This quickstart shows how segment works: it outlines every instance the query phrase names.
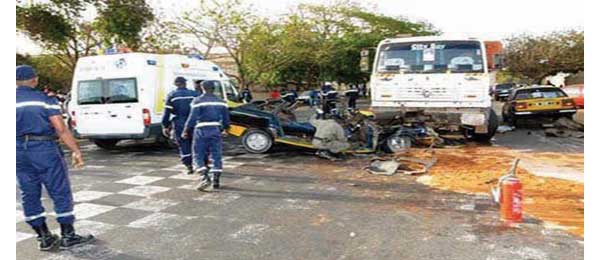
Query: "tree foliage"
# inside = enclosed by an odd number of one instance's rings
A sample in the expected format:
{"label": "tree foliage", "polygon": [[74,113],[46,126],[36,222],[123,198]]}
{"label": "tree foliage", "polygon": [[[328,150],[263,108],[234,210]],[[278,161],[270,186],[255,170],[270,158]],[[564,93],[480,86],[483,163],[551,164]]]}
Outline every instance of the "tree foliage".
{"label": "tree foliage", "polygon": [[[72,72],[79,57],[90,55],[102,44],[103,40],[105,44],[112,43],[124,43],[134,50],[141,45],[140,33],[147,23],[153,20],[152,9],[142,0],[52,0],[44,3],[17,4],[16,8],[17,18],[17,29],[23,32],[42,47],[50,54],[60,61],[62,68]],[[97,8],[98,16],[92,21],[88,21],[83,18],[83,12],[91,8]]]}
{"label": "tree foliage", "polygon": [[584,31],[565,31],[563,32],[555,32],[540,36],[523,35],[511,38],[507,40],[507,47],[505,50],[505,61],[506,69],[511,73],[515,75],[528,78],[531,82],[538,82],[546,76],[554,74],[558,72],[576,72],[584,69]]}
{"label": "tree foliage", "polygon": [[60,64],[61,61],[53,55],[43,55],[33,56],[16,54],[16,65],[28,64],[34,67],[36,71],[39,81],[38,89],[47,88],[55,90],[61,90],[65,92],[69,90],[72,79],[72,73],[66,70],[64,70]]}

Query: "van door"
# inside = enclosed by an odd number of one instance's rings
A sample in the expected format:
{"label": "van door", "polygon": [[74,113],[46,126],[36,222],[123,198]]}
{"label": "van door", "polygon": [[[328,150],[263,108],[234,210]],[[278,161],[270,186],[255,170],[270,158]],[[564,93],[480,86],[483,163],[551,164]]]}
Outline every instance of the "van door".
{"label": "van door", "polygon": [[143,112],[139,102],[137,82],[136,78],[122,78],[118,79],[110,79],[86,81],[79,82],[78,87],[78,101],[79,109],[77,127],[78,132],[83,135],[107,135],[130,134],[142,134],[144,131]]}

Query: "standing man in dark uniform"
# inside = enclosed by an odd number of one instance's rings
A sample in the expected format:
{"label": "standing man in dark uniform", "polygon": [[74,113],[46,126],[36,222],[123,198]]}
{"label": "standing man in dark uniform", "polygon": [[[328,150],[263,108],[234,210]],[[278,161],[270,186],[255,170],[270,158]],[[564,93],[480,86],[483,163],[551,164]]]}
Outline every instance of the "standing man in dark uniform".
{"label": "standing man in dark uniform", "polygon": [[[191,134],[193,134],[194,158],[198,171],[204,176],[197,188],[199,190],[204,190],[212,183],[213,188],[219,188],[220,184],[219,180],[222,170],[222,133],[229,128],[229,112],[226,102],[213,94],[216,81],[204,81],[202,84],[204,94],[194,99],[191,106],[192,110],[190,115],[185,125],[183,137],[189,139]],[[210,154],[213,162],[213,168],[208,170],[205,160],[207,150]],[[212,174],[212,182],[209,173],[209,172]]]}
{"label": "standing man in dark uniform", "polygon": [[247,86],[242,90],[241,96],[242,95],[243,100],[247,103],[249,103],[251,102],[253,98],[251,92]]}
{"label": "standing man in dark uniform", "polygon": [[[60,249],[66,249],[95,240],[92,235],[82,236],[76,234],[73,225],[75,218],[73,211],[73,197],[71,191],[67,167],[63,153],[56,140],[60,139],[72,151],[73,165],[77,167],[82,167],[84,163],[78,144],[64,124],[61,112],[61,108],[55,98],[50,98],[42,92],[34,89],[38,85],[38,80],[34,70],[31,66],[24,65],[16,67],[16,174],[21,193],[21,199],[26,222],[35,230],[39,244],[39,249],[45,251],[53,249],[60,244]],[[44,186],[53,202],[57,221],[60,225],[61,235],[60,239],[49,231],[45,221],[45,210],[41,202],[42,186]]]}
{"label": "standing man in dark uniform", "polygon": [[[198,96],[197,91],[186,89],[186,79],[182,77],[177,77],[175,80],[176,89],[169,93],[166,99],[165,109],[163,115],[162,121],[163,133],[165,136],[169,136],[172,125],[175,129],[175,134],[178,145],[181,162],[187,167],[187,174],[193,174],[192,157],[191,148],[192,144],[190,139],[183,139],[182,135],[185,123],[190,113],[190,104],[195,97]],[[171,114],[175,115],[171,120]]]}
{"label": "standing man in dark uniform", "polygon": [[356,101],[357,100],[359,96],[359,92],[355,85],[350,85],[348,90],[345,91],[345,95],[348,99],[348,109],[356,110]]}
{"label": "standing man in dark uniform", "polygon": [[323,108],[324,116],[327,116],[331,114],[332,110],[336,108],[336,104],[335,103],[337,100],[337,91],[335,90],[330,82],[325,82],[321,90],[322,108]]}

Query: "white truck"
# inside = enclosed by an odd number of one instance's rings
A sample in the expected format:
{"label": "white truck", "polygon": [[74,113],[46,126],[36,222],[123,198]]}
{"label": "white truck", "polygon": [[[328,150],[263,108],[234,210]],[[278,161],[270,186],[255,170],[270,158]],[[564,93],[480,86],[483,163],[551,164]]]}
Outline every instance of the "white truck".
{"label": "white truck", "polygon": [[100,147],[109,149],[115,146],[120,140],[131,139],[139,140],[150,139],[166,144],[169,140],[161,134],[161,121],[164,109],[165,98],[169,92],[175,88],[174,83],[175,77],[181,76],[187,79],[187,88],[194,89],[193,82],[197,80],[217,80],[221,82],[220,86],[215,90],[215,94],[227,100],[235,102],[240,100],[236,88],[220,67],[211,62],[192,56],[170,54],[122,53],[122,54],[91,56],[80,58],[77,63],[73,79],[70,101],[68,107],[70,125],[76,137],[90,140]]}
{"label": "white truck", "polygon": [[375,116],[376,120],[407,124],[424,124],[433,128],[440,132],[460,132],[473,139],[481,141],[488,141],[494,136],[499,121],[492,109],[492,102],[489,95],[490,77],[484,42],[473,38],[458,38],[435,36],[386,39],[380,42],[377,48],[370,81],[371,101],[371,109]]}

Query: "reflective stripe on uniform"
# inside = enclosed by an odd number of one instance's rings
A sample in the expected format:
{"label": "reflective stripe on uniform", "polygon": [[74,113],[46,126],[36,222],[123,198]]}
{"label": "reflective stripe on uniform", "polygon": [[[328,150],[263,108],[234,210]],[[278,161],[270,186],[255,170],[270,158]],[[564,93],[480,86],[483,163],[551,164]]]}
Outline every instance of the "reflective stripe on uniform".
{"label": "reflective stripe on uniform", "polygon": [[37,215],[31,216],[27,216],[23,219],[26,221],[30,221],[46,216],[46,212],[43,212]]}
{"label": "reflective stripe on uniform", "polygon": [[292,93],[288,93],[286,94],[280,97],[282,97],[282,98],[286,97],[291,96],[294,94]]}
{"label": "reflective stripe on uniform", "polygon": [[209,172],[222,172],[222,169],[210,169]]}
{"label": "reflective stripe on uniform", "polygon": [[356,89],[349,89],[351,90],[346,90],[345,93],[358,92],[358,90]]}
{"label": "reflective stripe on uniform", "polygon": [[191,156],[191,154],[183,154],[185,155],[180,155],[181,158],[183,158]]}
{"label": "reflective stripe on uniform", "polygon": [[168,105],[163,106],[166,108],[173,109],[173,107]]}
{"label": "reflective stripe on uniform", "polygon": [[182,99],[192,99],[196,98],[192,96],[187,96],[185,97],[179,97],[173,98],[172,97],[171,102]]}
{"label": "reflective stripe on uniform", "polygon": [[192,108],[200,107],[205,106],[220,106],[227,107],[227,104],[222,102],[201,102],[203,103],[192,104]]}
{"label": "reflective stripe on uniform", "polygon": [[16,108],[24,107],[29,106],[38,106],[43,107],[47,109],[56,109],[60,110],[62,108],[58,105],[51,105],[44,102],[38,101],[26,101],[28,102],[24,102],[16,103]]}
{"label": "reflective stripe on uniform", "polygon": [[221,126],[221,123],[219,122],[200,122],[198,123],[197,123],[195,127],[198,128],[198,127],[211,126]]}
{"label": "reflective stripe on uniform", "polygon": [[56,214],[57,219],[59,217],[65,217],[74,215],[72,211],[69,212],[59,213]]}

